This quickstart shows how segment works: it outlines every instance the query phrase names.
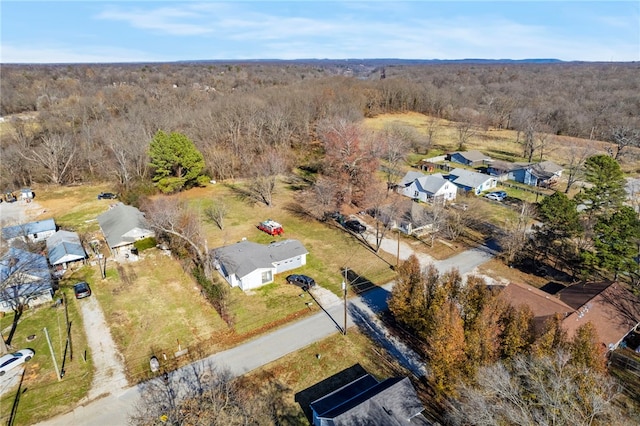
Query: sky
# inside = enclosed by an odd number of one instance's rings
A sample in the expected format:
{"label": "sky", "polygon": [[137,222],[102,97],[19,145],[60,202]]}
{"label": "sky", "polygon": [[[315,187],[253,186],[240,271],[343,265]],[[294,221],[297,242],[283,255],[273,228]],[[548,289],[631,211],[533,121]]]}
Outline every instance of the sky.
{"label": "sky", "polygon": [[0,63],[74,63],[163,62],[199,60],[294,59],[357,59],[380,58],[419,59],[530,59],[551,58],[569,61],[640,61],[640,1],[471,1],[376,1],[331,0],[327,1],[126,1],[57,1],[1,0],[0,5]]}

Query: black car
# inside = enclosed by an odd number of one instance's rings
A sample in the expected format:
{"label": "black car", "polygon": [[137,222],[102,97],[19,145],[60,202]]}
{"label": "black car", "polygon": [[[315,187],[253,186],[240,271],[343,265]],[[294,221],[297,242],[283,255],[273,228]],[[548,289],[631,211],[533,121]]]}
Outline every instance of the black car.
{"label": "black car", "polygon": [[311,288],[315,286],[315,280],[309,276],[297,274],[286,276],[286,280],[288,283],[296,285],[300,287],[305,291],[307,291]]}
{"label": "black car", "polygon": [[366,226],[356,220],[349,220],[344,223],[345,227],[353,232],[360,234],[364,232],[366,230]]}
{"label": "black car", "polygon": [[89,297],[91,294],[91,290],[89,284],[86,282],[80,282],[74,285],[74,291],[76,299],[80,299],[82,298]]}
{"label": "black car", "polygon": [[113,193],[107,192],[103,192],[99,194],[98,194],[97,198],[100,199],[116,199],[117,197],[117,195]]}

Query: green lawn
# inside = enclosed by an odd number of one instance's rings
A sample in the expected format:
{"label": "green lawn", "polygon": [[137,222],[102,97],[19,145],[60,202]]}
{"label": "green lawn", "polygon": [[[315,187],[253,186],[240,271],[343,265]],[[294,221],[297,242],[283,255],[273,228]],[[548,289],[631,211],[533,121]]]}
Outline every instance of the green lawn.
{"label": "green lawn", "polygon": [[[58,299],[64,293],[67,299],[67,307],[71,328],[73,359],[70,359],[71,351],[67,351],[67,358],[64,365],[65,375],[61,381],[57,380],[51,355],[43,329],[47,329],[59,368],[62,368],[62,360],[66,343],[66,319],[64,307],[52,308],[49,304],[24,312],[11,344],[17,349],[30,348],[36,352],[34,358],[25,364],[26,370],[16,418],[14,425],[27,425],[67,411],[86,395],[90,386],[93,373],[90,355],[84,362],[84,352],[88,349],[81,318],[78,308],[78,302],[74,297],[72,289],[63,280],[61,289],[55,294]],[[15,395],[13,391],[0,397],[0,420],[4,423],[8,420]],[[5,337],[13,320],[13,314],[0,317],[0,326]],[[34,341],[26,341],[29,335],[35,335]]]}

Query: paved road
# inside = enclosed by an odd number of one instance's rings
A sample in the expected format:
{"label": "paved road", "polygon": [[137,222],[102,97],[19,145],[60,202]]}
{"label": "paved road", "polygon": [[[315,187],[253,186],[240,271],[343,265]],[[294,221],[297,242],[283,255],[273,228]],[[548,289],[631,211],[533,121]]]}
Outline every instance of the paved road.
{"label": "paved road", "polygon": [[[218,353],[175,372],[174,377],[187,376],[187,369],[198,368],[206,368],[210,365],[228,369],[235,376],[244,374],[338,332],[342,332],[344,317],[344,305],[338,303],[328,307],[324,311],[223,352]],[[418,356],[388,333],[377,318],[377,314],[387,308],[387,299],[393,283],[376,288],[360,296],[349,300],[348,327],[356,325],[370,334],[416,376],[423,376],[428,374]],[[125,425],[140,396],[140,388],[136,386],[112,394],[83,406],[77,408],[72,412],[41,423],[44,426],[93,425]],[[493,256],[491,250],[480,248],[467,251],[444,261],[433,262],[442,272],[453,266],[457,267],[463,275]],[[401,259],[407,258],[413,251],[410,246],[400,242]],[[383,243],[382,249],[393,249],[392,253],[397,253],[398,242],[393,240]],[[431,258],[423,256],[420,261],[424,264],[434,261]]]}

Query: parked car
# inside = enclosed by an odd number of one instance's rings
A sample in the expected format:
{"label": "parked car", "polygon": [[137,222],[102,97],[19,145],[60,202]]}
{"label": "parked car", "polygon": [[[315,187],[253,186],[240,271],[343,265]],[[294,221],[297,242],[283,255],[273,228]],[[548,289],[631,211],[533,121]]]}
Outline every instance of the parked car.
{"label": "parked car", "polygon": [[361,223],[357,220],[349,220],[344,223],[345,227],[353,232],[360,234],[364,232],[366,230],[366,226]]}
{"label": "parked car", "polygon": [[117,197],[118,196],[114,193],[108,192],[102,192],[96,197],[99,199],[116,199]]}
{"label": "parked car", "polygon": [[80,299],[91,296],[91,290],[89,284],[86,282],[80,282],[74,285],[74,291],[76,299]]}
{"label": "parked car", "polygon": [[502,191],[496,191],[485,195],[486,198],[497,201],[502,201],[507,198],[507,196],[506,192]]}
{"label": "parked car", "polygon": [[0,357],[0,376],[4,375],[5,373],[14,368],[32,359],[34,355],[34,351],[30,349],[23,349],[13,353],[9,353]]}
{"label": "parked car", "polygon": [[305,291],[307,291],[311,288],[315,286],[315,280],[309,276],[297,274],[293,274],[286,277],[286,280],[288,283],[296,285],[300,287]]}

